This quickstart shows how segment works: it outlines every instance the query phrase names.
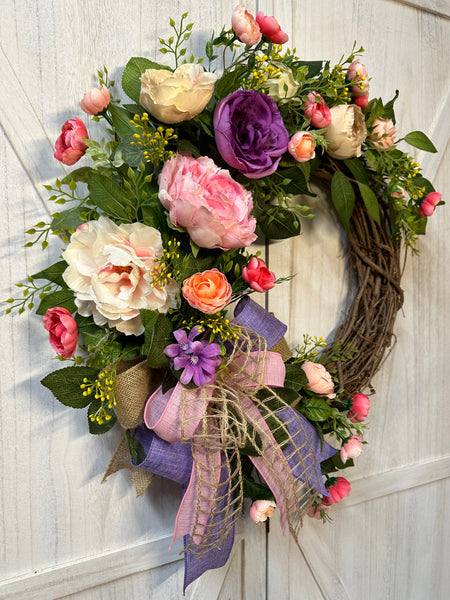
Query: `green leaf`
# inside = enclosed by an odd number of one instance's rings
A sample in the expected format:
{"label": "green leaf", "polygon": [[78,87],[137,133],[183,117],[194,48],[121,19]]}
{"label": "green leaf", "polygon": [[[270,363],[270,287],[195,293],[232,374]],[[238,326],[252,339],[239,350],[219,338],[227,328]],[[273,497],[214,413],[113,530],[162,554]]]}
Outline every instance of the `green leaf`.
{"label": "green leaf", "polygon": [[112,217],[127,221],[131,220],[134,212],[134,203],[132,199],[127,196],[122,187],[111,179],[95,171],[89,174],[88,184],[88,188],[94,203],[106,214]]}
{"label": "green leaf", "polygon": [[62,179],[61,183],[65,185],[69,185],[71,180],[76,182],[80,182],[87,183],[88,179],[89,173],[94,170],[90,167],[86,166],[82,167],[76,169],[72,171]]}
{"label": "green leaf", "polygon": [[143,352],[147,357],[148,364],[153,368],[161,368],[169,365],[169,360],[163,351],[166,346],[174,342],[173,335],[173,326],[169,319],[164,315],[155,311],[149,310],[141,310],[140,312],[145,331],[145,342],[143,348]]}
{"label": "green leaf", "polygon": [[346,166],[350,171],[355,179],[359,182],[366,184],[370,183],[368,175],[367,170],[362,161],[357,158],[352,158],[350,159],[346,159],[343,161]]}
{"label": "green leaf", "polygon": [[299,235],[301,230],[300,222],[298,216],[291,210],[278,206],[268,206],[265,212],[262,213],[258,218],[258,224],[265,236],[271,239],[285,239]]}
{"label": "green leaf", "polygon": [[143,446],[138,440],[134,438],[130,430],[126,430],[125,434],[129,449],[131,457],[136,465],[140,465],[145,459],[147,455]]}
{"label": "green leaf", "polygon": [[80,214],[80,210],[86,210],[77,206],[58,213],[58,216],[53,219],[50,225],[52,231],[63,231],[76,230],[78,226],[85,222],[85,219],[82,218]]}
{"label": "green leaf", "polygon": [[64,279],[63,281],[62,275],[68,266],[66,261],[62,260],[31,276],[33,280],[44,279],[57,284],[58,285],[65,286]]}
{"label": "green leaf", "polygon": [[287,363],[286,366],[286,374],[284,384],[285,387],[298,391],[303,388],[307,385],[308,381],[306,374],[299,364],[295,363]]}
{"label": "green leaf", "polygon": [[133,57],[128,62],[124,70],[122,77],[122,87],[124,91],[134,102],[139,103],[140,101],[140,91],[141,87],[140,76],[148,69],[158,69],[171,70],[169,67],[162,65],[143,57]]}
{"label": "green leaf", "polygon": [[324,399],[316,397],[308,397],[310,396],[304,398],[302,402],[302,407],[304,410],[307,418],[312,421],[324,421],[331,416],[332,412],[332,408]]}
{"label": "green leaf", "polygon": [[137,168],[144,159],[144,148],[136,144],[131,146],[131,142],[137,142],[132,135],[128,135],[122,139],[117,146],[116,151],[121,151],[123,159],[128,165],[132,167]]}
{"label": "green leaf", "polygon": [[35,313],[39,315],[44,315],[49,308],[60,307],[66,308],[70,313],[74,313],[77,307],[74,302],[74,296],[73,291],[66,288],[44,296]]}
{"label": "green leaf", "polygon": [[243,66],[239,66],[234,69],[225,73],[216,83],[215,88],[215,95],[219,100],[227,96],[238,89],[241,85],[242,79],[247,71],[247,67]]}
{"label": "green leaf", "polygon": [[123,108],[113,104],[110,104],[108,110],[110,113],[113,121],[114,127],[119,137],[122,138],[126,137],[135,133],[135,128],[130,122],[130,113]]}
{"label": "green leaf", "polygon": [[375,194],[369,186],[363,183],[358,183],[358,186],[361,193],[362,198],[368,212],[373,219],[380,225],[379,203]]}
{"label": "green leaf", "polygon": [[190,153],[194,158],[197,158],[201,156],[201,154],[197,147],[188,140],[182,139],[177,143],[177,148],[178,152]]}
{"label": "green leaf", "polygon": [[426,231],[427,222],[427,218],[419,215],[415,216],[417,215],[412,216],[407,219],[408,224],[413,232],[418,235],[425,235]]}
{"label": "green leaf", "polygon": [[48,374],[45,378],[41,380],[41,384],[48,388],[61,403],[72,408],[83,408],[92,402],[92,396],[87,395],[83,397],[83,392],[80,387],[85,377],[89,380],[95,380],[98,373],[97,369],[89,367],[67,367]]}
{"label": "green leaf", "polygon": [[432,153],[436,153],[437,150],[431,141],[423,132],[418,131],[414,131],[409,133],[404,137],[404,141],[413,146],[419,149]]}
{"label": "green leaf", "polygon": [[97,421],[93,421],[89,418],[91,414],[95,414],[101,405],[101,399],[94,399],[88,409],[88,413],[89,431],[91,434],[98,435],[103,434],[107,432],[114,426],[117,421],[116,415],[113,412],[109,420],[105,419],[101,425]]}
{"label": "green leaf", "polygon": [[323,65],[323,61],[317,60],[319,61],[299,61],[295,62],[295,67],[299,67],[306,66],[308,67],[308,77],[315,77],[320,74]]}
{"label": "green leaf", "polygon": [[269,500],[274,501],[274,496],[269,487],[265,485],[256,482],[250,477],[244,474],[242,475],[243,491],[244,496],[249,498],[253,501],[260,500]]}
{"label": "green leaf", "polygon": [[145,225],[156,228],[161,231],[164,231],[166,227],[166,213],[164,208],[159,201],[155,202],[150,202],[146,204],[141,207],[142,217],[142,221]]}
{"label": "green leaf", "polygon": [[384,106],[383,117],[387,119],[391,119],[392,121],[395,126],[396,122],[394,110],[394,104],[397,99],[399,95],[399,91],[397,89],[394,96],[389,102],[387,102]]}
{"label": "green leaf", "polygon": [[315,196],[308,188],[306,175],[304,169],[306,168],[301,166],[301,163],[286,169],[281,169],[274,174],[284,180],[290,180],[290,183],[286,185],[286,191],[295,195],[302,195]]}
{"label": "green leaf", "polygon": [[416,187],[421,188],[425,188],[425,190],[424,194],[427,195],[430,193],[435,191],[435,189],[431,182],[427,179],[421,175],[420,174],[415,177],[414,178],[414,183]]}
{"label": "green leaf", "polygon": [[355,197],[354,191],[352,185],[344,174],[340,172],[336,172],[333,176],[331,186],[331,190],[332,200],[338,214],[347,232],[350,230],[350,220],[354,209]]}

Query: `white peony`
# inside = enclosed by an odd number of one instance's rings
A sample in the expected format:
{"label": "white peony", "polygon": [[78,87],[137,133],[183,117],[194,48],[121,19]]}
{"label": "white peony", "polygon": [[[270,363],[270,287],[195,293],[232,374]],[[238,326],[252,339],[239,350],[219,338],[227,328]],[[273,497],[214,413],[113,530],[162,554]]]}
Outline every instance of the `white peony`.
{"label": "white peony", "polygon": [[152,286],[152,274],[155,266],[155,259],[161,257],[163,250],[160,233],[154,228],[138,223],[117,225],[107,217],[101,216],[98,221],[90,221],[81,226],[72,236],[67,248],[62,255],[68,266],[63,275],[64,281],[74,291],[79,314],[83,316],[93,316],[95,323],[100,326],[107,324],[128,335],[140,335],[144,330],[138,309],[149,309],[164,313],[169,309],[177,306],[178,285],[173,279],[164,287]]}
{"label": "white peony", "polygon": [[173,72],[163,69],[149,69],[144,72],[141,77],[140,103],[151,115],[160,121],[167,124],[177,123],[192,118],[203,110],[212,96],[217,76],[209,72],[205,72],[202,66],[198,64],[183,64]]}
{"label": "white peony", "polygon": [[330,144],[327,148],[327,153],[333,158],[342,160],[354,157],[359,157],[361,154],[361,146],[367,136],[367,130],[364,116],[359,106],[353,104],[351,105],[338,105],[330,108],[332,121],[325,131],[324,136]]}

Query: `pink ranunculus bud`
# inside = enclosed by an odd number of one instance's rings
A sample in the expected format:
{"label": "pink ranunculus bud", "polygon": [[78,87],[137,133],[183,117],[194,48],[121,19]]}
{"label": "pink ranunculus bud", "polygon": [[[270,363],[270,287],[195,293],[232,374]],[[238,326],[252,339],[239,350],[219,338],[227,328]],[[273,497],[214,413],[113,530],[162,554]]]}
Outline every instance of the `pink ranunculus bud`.
{"label": "pink ranunculus bud", "polygon": [[340,452],[340,458],[344,464],[348,459],[352,459],[357,457],[362,453],[363,447],[361,441],[363,438],[359,435],[353,435],[347,442],[342,445]]}
{"label": "pink ranunculus bud", "polygon": [[430,192],[425,198],[422,202],[419,208],[420,215],[423,217],[429,217],[433,214],[435,209],[437,205],[441,200],[442,197],[440,193],[436,192]]}
{"label": "pink ranunculus bud", "polygon": [[392,198],[399,199],[404,199],[407,195],[407,193],[404,187],[397,185],[395,185],[390,188],[390,195]]}
{"label": "pink ranunculus bud", "polygon": [[347,77],[349,81],[353,82],[354,85],[351,88],[352,93],[355,98],[358,97],[368,96],[370,84],[369,83],[369,79],[367,71],[364,65],[357,60],[355,60],[349,65],[347,72]]}
{"label": "pink ranunculus bud", "polygon": [[366,420],[369,411],[370,405],[370,400],[368,396],[362,393],[357,393],[353,395],[351,409],[347,416],[353,422],[362,422]]}
{"label": "pink ranunculus bud", "polygon": [[332,399],[337,395],[333,392],[334,388],[334,384],[331,376],[322,364],[306,361],[301,367],[304,371],[308,379],[308,383],[306,387],[318,395],[324,395],[331,399]]}
{"label": "pink ranunculus bud", "polygon": [[312,126],[319,129],[327,127],[331,124],[332,118],[330,110],[325,104],[324,100],[321,95],[316,92],[312,92],[308,94],[308,99],[305,103],[305,115],[310,121]]}
{"label": "pink ranunculus bud", "polygon": [[251,520],[255,523],[265,522],[269,518],[273,516],[276,507],[276,503],[272,501],[264,500],[255,500],[250,509],[250,516]]}
{"label": "pink ranunculus bud", "polygon": [[339,503],[342,499],[348,496],[351,490],[351,486],[347,479],[343,477],[337,477],[336,479],[327,489],[329,496],[323,496],[323,503],[328,505],[333,504]]}
{"label": "pink ranunculus bud", "polygon": [[62,127],[61,134],[56,140],[54,157],[65,165],[74,165],[85,153],[87,146],[82,138],[88,139],[88,132],[83,122],[80,119],[76,118],[67,120]]}
{"label": "pink ranunculus bud", "polygon": [[69,311],[62,307],[55,307],[47,310],[43,318],[44,327],[49,333],[49,338],[50,344],[55,352],[65,359],[71,358],[74,354],[76,350],[78,337],[78,331],[77,324]]}
{"label": "pink ranunculus bud", "polygon": [[381,151],[389,150],[394,145],[394,137],[397,131],[391,119],[377,118],[372,122],[372,129],[369,138],[377,149]]}
{"label": "pink ranunculus bud", "polygon": [[298,131],[291,138],[288,145],[288,150],[289,152],[297,162],[304,162],[313,159],[315,156],[315,142],[313,136],[308,131]]}
{"label": "pink ranunculus bud", "polygon": [[261,40],[262,34],[259,26],[254,17],[246,9],[244,5],[240,4],[234,9],[231,21],[233,30],[240,41],[249,46],[257,44]]}
{"label": "pink ranunculus bud", "polygon": [[268,269],[266,263],[261,259],[256,257],[252,257],[247,266],[242,269],[242,277],[249,285],[253,290],[261,293],[271,289],[275,286],[276,277],[274,273]]}
{"label": "pink ranunculus bud", "polygon": [[266,36],[270,41],[276,44],[282,44],[286,43],[289,39],[288,34],[281,30],[281,28],[278,22],[275,17],[271,16],[265,16],[263,11],[259,11],[256,17],[256,20],[261,30],[262,34]]}
{"label": "pink ranunculus bud", "polygon": [[369,96],[367,95],[363,96],[357,97],[354,99],[354,104],[355,104],[361,108],[361,110],[363,110],[367,107],[369,100]]}
{"label": "pink ranunculus bud", "polygon": [[321,511],[325,512],[327,515],[330,509],[330,505],[329,505],[322,503],[318,505],[313,505],[308,509],[307,513],[309,517],[317,519],[321,519],[322,518]]}
{"label": "pink ranunculus bud", "polygon": [[110,102],[110,94],[108,88],[103,84],[100,89],[98,88],[94,88],[90,91],[84,94],[83,98],[80,102],[80,106],[84,112],[90,115],[95,115],[99,113],[105,109]]}

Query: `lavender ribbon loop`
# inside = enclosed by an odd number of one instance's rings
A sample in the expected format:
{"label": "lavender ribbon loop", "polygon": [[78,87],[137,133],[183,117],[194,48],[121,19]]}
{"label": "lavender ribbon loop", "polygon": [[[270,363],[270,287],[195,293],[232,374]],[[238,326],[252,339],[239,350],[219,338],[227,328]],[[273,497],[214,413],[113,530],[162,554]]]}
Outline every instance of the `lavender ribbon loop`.
{"label": "lavender ribbon loop", "polygon": [[[183,444],[179,442],[168,442],[160,438],[156,433],[142,424],[134,430],[133,436],[143,447],[147,457],[138,465],[132,460],[133,465],[177,482],[182,485],[182,496],[186,492],[191,477],[193,462],[191,444]],[[234,526],[219,548],[213,547],[206,552],[196,545],[191,543],[191,536],[187,535],[183,536],[185,550],[190,544],[190,551],[184,554],[185,567],[183,595],[187,586],[208,570],[221,567],[227,562],[234,542]],[[225,521],[229,518],[226,512],[227,504],[229,475],[225,462],[222,458],[222,466],[220,476],[220,483],[217,496],[217,507],[212,518],[209,519],[206,526],[211,544],[220,537]]]}
{"label": "lavender ribbon loop", "polygon": [[255,302],[249,296],[245,296],[237,304],[234,311],[234,315],[233,324],[239,325],[257,333],[266,340],[268,349],[272,348],[278,342],[283,338],[287,330],[287,326],[280,321],[266,310]]}
{"label": "lavender ribbon loop", "polygon": [[[323,482],[323,478],[320,467],[321,462],[333,456],[338,451],[325,441],[322,443],[318,434],[313,425],[302,415],[290,407],[286,407],[277,412],[277,416],[284,422],[292,439],[286,445],[283,449],[284,454],[295,478],[305,483],[327,497],[328,493]],[[303,459],[299,460],[299,453]]]}

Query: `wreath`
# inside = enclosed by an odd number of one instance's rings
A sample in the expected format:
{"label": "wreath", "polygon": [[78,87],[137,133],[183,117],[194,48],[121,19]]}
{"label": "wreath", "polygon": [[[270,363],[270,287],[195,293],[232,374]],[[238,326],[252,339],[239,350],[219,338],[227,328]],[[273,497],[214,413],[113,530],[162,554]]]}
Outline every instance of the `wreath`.
{"label": "wreath", "polygon": [[[395,317],[403,302],[401,253],[406,249],[415,254],[417,237],[425,233],[427,220],[442,201],[413,159],[397,147],[394,106],[398,91],[390,102],[369,98],[369,78],[356,47],[334,67],[327,61],[304,62],[283,45],[289,40],[275,19],[259,12],[255,19],[241,4],[232,13],[232,27],[206,41],[204,58],[186,57],[186,47],[193,25],[184,13],[168,41],[160,38],[161,52],[174,58],[174,68],[140,57],[131,58],[123,72],[120,99],[105,67],[98,71],[99,86],[86,93],[79,105],[87,115],[106,124],[108,140],[95,141],[80,118],[66,120],[55,145],[55,158],[68,166],[87,156],[93,165],[77,167],[47,190],[61,209],[26,232],[34,238],[26,245],[46,248],[51,235],[65,243],[60,260],[18,284],[22,297],[6,301],[20,313],[36,307],[59,359],[73,363],[49,374],[41,381],[64,406],[87,409],[90,434],[105,434],[117,423],[124,433],[104,476],[126,467],[130,471],[138,494],[142,494],[156,473],[181,483],[183,496],[175,524],[174,539],[185,536],[185,587],[208,569],[224,565],[233,545],[234,526],[248,496],[253,502],[249,516],[258,524],[279,511],[282,528],[289,528],[295,540],[305,515],[327,520],[330,507],[350,494],[350,482],[336,474],[361,453],[370,401],[365,392],[392,346]],[[344,320],[330,345],[309,335],[292,351],[284,339],[287,327],[250,297],[282,283],[257,253],[248,251],[259,235],[274,240],[300,235],[302,218],[313,218],[307,200],[313,179],[331,191],[331,199],[348,237],[349,291]],[[402,138],[411,145],[433,153],[437,150],[423,133],[415,131]]]}

